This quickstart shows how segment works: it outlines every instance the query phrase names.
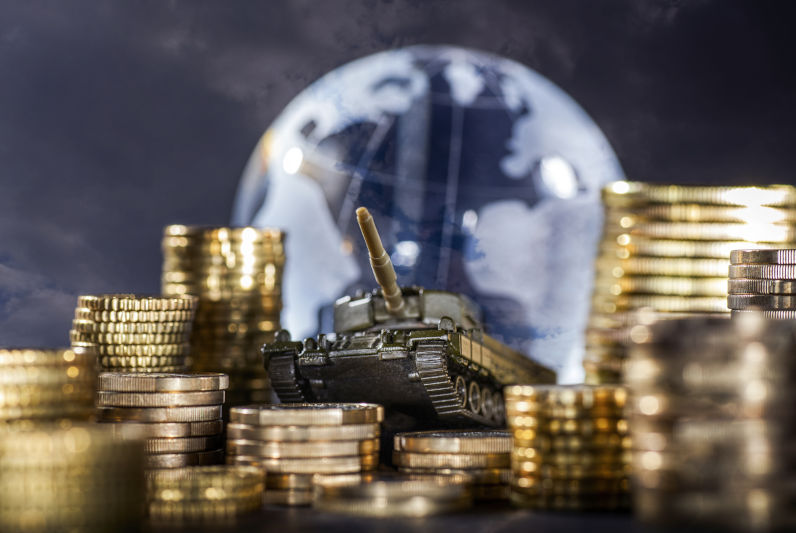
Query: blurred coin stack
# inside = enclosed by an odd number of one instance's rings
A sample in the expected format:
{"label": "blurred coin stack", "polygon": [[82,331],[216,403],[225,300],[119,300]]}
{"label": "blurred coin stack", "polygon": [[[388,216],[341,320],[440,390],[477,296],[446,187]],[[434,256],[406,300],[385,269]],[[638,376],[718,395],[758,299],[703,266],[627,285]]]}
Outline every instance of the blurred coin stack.
{"label": "blurred coin stack", "polygon": [[226,375],[217,373],[178,374],[166,373],[137,374],[132,373],[100,373],[98,381],[97,405],[100,421],[119,424],[115,429],[120,435],[145,439],[145,467],[149,469],[174,468],[197,465],[209,465],[223,462],[223,429],[222,412],[228,380]]}
{"label": "blurred coin stack", "polygon": [[342,482],[326,476],[315,476],[313,507],[324,511],[354,515],[384,518],[405,517],[422,517],[467,509],[472,503],[469,483],[451,482],[448,478],[439,478],[411,479],[387,474],[355,475],[366,479],[355,479]]}
{"label": "blurred coin stack", "polygon": [[785,185],[725,187],[662,185],[623,181],[610,184],[603,190],[605,218],[602,240],[596,262],[596,274],[584,361],[587,383],[622,383],[622,364],[627,359],[627,348],[622,342],[632,324],[632,312],[643,307],[662,313],[727,313],[727,280],[730,251],[744,248],[771,248],[773,243],[796,243],[796,188]]}
{"label": "blurred coin stack", "polygon": [[260,352],[261,345],[273,340],[274,333],[280,329],[281,285],[285,257],[283,245],[284,234],[279,230],[251,228],[213,228],[173,225],[165,227],[162,245],[164,257],[162,277],[163,294],[176,295],[191,294],[200,298],[191,342],[194,370],[208,372],[225,372],[231,377],[227,403],[231,406],[271,401],[270,385]]}
{"label": "blurred coin stack", "polygon": [[260,509],[263,504],[264,482],[264,472],[259,467],[218,465],[220,466],[202,466],[153,471],[147,474],[147,504],[149,517],[152,522],[170,525],[232,525],[239,516]]}
{"label": "blurred coin stack", "polygon": [[88,420],[94,415],[94,402],[96,391],[96,350],[92,347],[77,347],[72,349],[0,349],[0,423],[10,423],[21,420],[54,421],[62,419]]}
{"label": "blurred coin stack", "polygon": [[473,496],[476,500],[509,500],[511,472],[509,467],[512,444],[511,434],[507,431],[489,430],[438,430],[430,431],[399,433],[394,438],[393,461],[399,472],[411,475],[412,479],[433,479],[464,483],[470,485]]}
{"label": "blurred coin stack", "polygon": [[259,466],[266,471],[266,503],[283,505],[309,505],[312,500],[312,480],[314,474],[333,475],[349,475],[371,470],[378,466],[380,425],[384,416],[383,407],[372,404],[332,404],[318,403],[239,406],[230,409],[230,423],[227,428],[227,463]]}
{"label": "blurred coin stack", "polygon": [[630,443],[627,433],[627,422],[623,413],[627,393],[622,387],[606,385],[600,386],[578,385],[541,386],[517,385],[504,388],[507,417],[513,437],[511,464],[513,474],[511,499],[515,505],[536,509],[561,510],[613,510],[626,509],[629,505],[629,483]]}
{"label": "blurred coin stack", "polygon": [[644,327],[630,351],[627,373],[630,396],[628,414],[633,446],[633,486],[635,511],[644,521],[669,526],[681,524],[713,530],[792,531],[796,530],[796,455],[793,448],[796,426],[793,403],[796,380],[796,324],[792,321],[767,319],[756,313],[746,313],[731,320],[700,318],[663,321]]}
{"label": "blurred coin stack", "polygon": [[84,424],[54,424],[35,428],[0,432],[0,531],[46,532],[61,531],[93,533],[106,532],[138,531],[144,512],[144,497],[143,450],[141,441],[121,441],[114,439],[111,433],[100,426]]}
{"label": "blurred coin stack", "polygon": [[728,306],[734,315],[751,311],[762,311],[765,316],[770,318],[791,319],[796,318],[796,249],[779,249],[753,250],[735,250],[731,252],[730,279],[728,289]]}
{"label": "blurred coin stack", "polygon": [[180,372],[185,370],[190,349],[189,341],[197,300],[191,296],[140,296],[132,294],[79,296],[70,336],[72,348],[91,347],[97,351],[100,370],[143,373],[152,372]]}

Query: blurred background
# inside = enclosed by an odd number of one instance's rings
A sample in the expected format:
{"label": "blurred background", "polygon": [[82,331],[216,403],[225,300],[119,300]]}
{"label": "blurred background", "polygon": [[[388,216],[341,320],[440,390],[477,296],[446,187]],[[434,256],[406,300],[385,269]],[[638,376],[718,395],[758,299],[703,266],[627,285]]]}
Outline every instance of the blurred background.
{"label": "blurred background", "polygon": [[610,0],[602,1],[380,1],[314,0],[220,2],[189,0],[118,2],[0,1],[0,338],[5,345],[65,345],[77,293],[134,291],[158,293],[161,262],[159,243],[163,225],[174,223],[227,224],[242,168],[266,127],[299,91],[331,69],[373,52],[420,43],[462,45],[505,56],[531,67],[569,93],[599,125],[613,147],[628,178],[649,181],[696,183],[794,183],[796,126],[796,38],[790,28],[796,5],[787,2]]}

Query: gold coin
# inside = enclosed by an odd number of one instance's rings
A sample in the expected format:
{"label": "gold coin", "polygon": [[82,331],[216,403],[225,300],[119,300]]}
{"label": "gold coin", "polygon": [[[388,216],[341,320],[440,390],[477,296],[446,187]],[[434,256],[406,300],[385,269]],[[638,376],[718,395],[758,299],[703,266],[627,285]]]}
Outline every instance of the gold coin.
{"label": "gold coin", "polygon": [[574,418],[566,419],[542,419],[532,416],[525,415],[507,417],[509,426],[512,430],[514,437],[523,440],[531,440],[536,434],[559,435],[572,434],[586,436],[604,432],[627,434],[627,420],[623,418],[606,418],[602,417],[578,419]]}
{"label": "gold coin", "polygon": [[379,451],[379,439],[373,439],[360,441],[296,442],[270,442],[230,439],[226,442],[228,452],[235,455],[254,456],[266,458],[312,458],[369,455]]}
{"label": "gold coin", "polygon": [[106,421],[116,421],[129,420],[141,422],[200,422],[221,419],[222,415],[222,406],[199,406],[197,407],[163,407],[141,408],[117,407],[102,407],[97,410],[100,419]]}
{"label": "gold coin", "polygon": [[[280,490],[294,490],[298,489],[305,490],[312,490],[314,474],[268,474],[266,477],[266,488]],[[342,474],[339,476],[349,476],[349,474]],[[358,476],[360,474],[350,474]]]}
{"label": "gold coin", "polygon": [[139,439],[152,438],[179,438],[202,437],[219,435],[224,431],[223,420],[212,420],[203,422],[165,422],[143,423],[126,421],[106,422],[116,435],[123,438],[135,438]]}
{"label": "gold coin", "polygon": [[348,424],[340,426],[264,426],[236,423],[230,423],[227,427],[227,434],[230,439],[245,439],[250,440],[287,442],[306,441],[345,441],[371,439],[379,437],[380,433],[380,427],[379,423],[365,424]]}
{"label": "gold coin", "polygon": [[361,424],[382,422],[384,417],[383,407],[375,404],[361,403],[291,403],[285,404],[233,407],[230,411],[230,421],[263,426],[276,425],[335,426],[347,424]]}
{"label": "gold coin", "polygon": [[164,236],[177,236],[182,237],[221,240],[237,238],[244,240],[264,239],[279,240],[283,240],[284,234],[280,229],[250,227],[252,226],[240,227],[200,226],[180,225],[176,224],[164,226]]}
{"label": "gold coin", "polygon": [[728,311],[726,298],[717,297],[699,296],[690,297],[686,296],[633,295],[624,294],[611,298],[596,298],[592,299],[593,309],[602,312],[624,311],[648,307],[659,312],[670,312],[681,313],[685,312],[704,313],[719,313]]}
{"label": "gold coin", "polygon": [[796,221],[796,210],[762,206],[742,207],[735,207],[708,205],[694,203],[680,204],[672,204],[642,205],[632,207],[632,209],[608,207],[606,217],[629,216],[635,217],[641,220],[654,220],[692,222],[730,222],[753,223],[791,223]]}
{"label": "gold coin", "polygon": [[366,470],[371,470],[378,466],[378,454],[343,457],[305,458],[281,458],[277,459],[237,455],[227,455],[227,464],[244,464],[262,467],[269,473],[318,474],[333,474],[354,473]]}
{"label": "gold coin", "polygon": [[223,441],[220,435],[219,436],[203,437],[165,438],[153,438],[145,440],[145,451],[150,454],[168,454],[179,453],[200,452],[210,450],[215,450],[223,447]]}
{"label": "gold coin", "polygon": [[131,392],[179,392],[202,391],[215,391],[227,389],[229,385],[229,378],[226,374],[214,372],[202,373],[179,374],[169,373],[140,375],[125,373],[105,372],[98,375],[98,388],[102,391]]}
{"label": "gold coin", "polygon": [[511,467],[515,476],[537,476],[541,478],[560,479],[595,478],[621,478],[630,476],[631,470],[629,463],[623,462],[582,464],[555,464],[543,463],[527,460],[512,459]]}
{"label": "gold coin", "polygon": [[783,280],[792,280],[796,279],[796,265],[790,264],[779,265],[777,264],[734,264],[729,266],[729,277],[733,279],[741,278],[752,279]]}
{"label": "gold coin", "polygon": [[608,465],[627,464],[631,462],[630,452],[626,450],[608,450],[569,452],[551,451],[543,451],[534,447],[518,446],[513,449],[511,457],[513,461],[524,464],[530,461],[542,465],[565,466],[576,465],[586,467]]}
{"label": "gold coin", "polygon": [[512,385],[504,388],[504,394],[507,409],[511,409],[516,412],[536,412],[536,405],[543,404],[553,406],[593,408],[605,407],[610,409],[623,407],[626,403],[627,397],[626,388],[609,386],[600,387],[581,385]]}
{"label": "gold coin", "polygon": [[269,505],[292,506],[309,506],[313,501],[313,493],[311,489],[268,489],[265,493],[263,502]]}
{"label": "gold coin", "polygon": [[155,334],[141,333],[136,334],[124,333],[85,333],[74,330],[70,330],[69,334],[71,342],[79,343],[104,344],[138,345],[145,344],[167,344],[184,343],[189,342],[190,332],[162,334],[162,333]]}
{"label": "gold coin", "polygon": [[485,485],[506,484],[510,482],[513,474],[509,468],[460,469],[444,468],[419,468],[399,467],[399,472],[411,476],[438,476],[444,481],[459,482]]}
{"label": "gold coin", "polygon": [[769,295],[747,294],[730,294],[728,297],[728,307],[735,310],[754,309],[781,310],[796,310],[796,295]]}
{"label": "gold coin", "polygon": [[72,329],[82,333],[102,333],[134,335],[143,334],[155,335],[162,334],[190,334],[192,323],[184,321],[168,322],[95,322],[94,320],[80,319],[73,320]]}
{"label": "gold coin", "polygon": [[23,366],[27,367],[38,366],[46,367],[81,366],[93,366],[97,355],[95,347],[91,346],[62,349],[0,349],[0,367],[14,366],[18,367]]}
{"label": "gold coin", "polygon": [[0,375],[0,390],[6,391],[13,390],[18,387],[34,387],[40,390],[56,387],[60,388],[65,387],[64,392],[70,391],[68,385],[75,387],[89,387],[92,391],[95,387],[96,373],[94,369],[94,360],[91,365],[85,364],[73,364],[61,366],[3,366]]}
{"label": "gold coin", "polygon": [[242,496],[248,497],[252,490],[263,492],[265,473],[260,469],[255,467],[223,465],[189,467],[174,469],[148,471],[146,475],[149,498],[174,501],[179,500],[187,501],[236,499]]}
{"label": "gold coin", "polygon": [[44,387],[35,385],[7,386],[0,387],[0,409],[26,408],[31,407],[45,406],[64,401],[91,403],[94,396],[94,390],[90,382],[85,382],[80,386],[65,383],[61,386],[48,385]]}
{"label": "gold coin", "polygon": [[791,226],[774,224],[704,223],[676,222],[638,222],[627,226],[617,225],[606,225],[605,232],[619,235],[625,232],[636,235],[660,239],[716,241],[749,241],[763,243],[781,243],[792,242],[796,240],[796,229]]}
{"label": "gold coin", "polygon": [[788,185],[746,186],[709,186],[653,184],[640,182],[619,181],[608,184],[603,190],[603,200],[607,205],[616,206],[653,203],[672,204],[686,204],[690,203],[746,207],[755,206],[788,207],[796,205],[796,188]]}
{"label": "gold coin", "polygon": [[796,249],[734,249],[730,254],[730,260],[732,264],[768,264],[791,265],[796,265]]}
{"label": "gold coin", "polygon": [[190,349],[190,344],[186,343],[172,344],[161,344],[157,345],[149,344],[137,345],[115,344],[98,344],[73,342],[74,347],[87,347],[94,346],[97,352],[101,356],[134,357],[167,357],[184,356]]}
{"label": "gold coin", "polygon": [[103,356],[99,358],[99,362],[103,369],[107,370],[130,369],[129,371],[139,371],[139,369],[149,369],[156,372],[168,372],[170,368],[184,368],[186,364],[185,356]]}
{"label": "gold coin", "polygon": [[128,392],[98,391],[97,396],[97,406],[102,407],[162,407],[195,406],[216,405],[223,404],[225,399],[225,391],[173,392]]}
{"label": "gold coin", "polygon": [[224,458],[224,453],[221,449],[217,450],[187,453],[168,453],[149,455],[145,456],[144,467],[148,469],[173,468],[177,468],[189,466],[210,465],[215,465],[223,462]]}
{"label": "gold coin", "polygon": [[530,495],[597,495],[602,494],[629,493],[629,477],[604,478],[556,479],[547,478],[543,479],[531,476],[518,476],[512,483],[512,489],[521,494]]}
{"label": "gold coin", "polygon": [[509,466],[510,458],[508,453],[494,454],[481,454],[421,453],[408,452],[395,450],[393,454],[393,462],[397,467],[416,468],[439,468],[464,469],[504,468]]}
{"label": "gold coin", "polygon": [[632,256],[626,259],[598,259],[596,263],[598,271],[602,273],[607,277],[620,278],[626,275],[675,276],[709,277],[726,276],[730,264],[728,259],[691,258],[653,257],[644,257]]}
{"label": "gold coin", "polygon": [[164,311],[97,311],[83,307],[77,307],[75,310],[75,320],[92,320],[98,322],[189,322],[193,320],[193,311],[184,310]]}
{"label": "gold coin", "polygon": [[651,238],[622,232],[609,240],[604,240],[601,246],[601,254],[610,257],[624,258],[632,255],[639,256],[666,257],[723,258],[729,258],[732,250],[748,248],[767,248],[771,246],[750,241],[712,241],[690,240],[664,240],[656,238]]}
{"label": "gold coin", "polygon": [[0,420],[30,419],[47,420],[70,419],[87,420],[92,416],[94,409],[89,400],[87,401],[85,397],[80,401],[65,403],[62,397],[59,402],[51,404],[5,407],[0,408]]}
{"label": "gold coin", "polygon": [[616,433],[600,433],[587,437],[576,435],[560,435],[556,436],[538,435],[528,441],[515,438],[514,443],[517,448],[528,447],[539,450],[543,455],[548,452],[577,452],[590,453],[594,451],[614,451],[629,450],[631,446],[631,440],[629,436]]}
{"label": "gold coin", "polygon": [[204,500],[175,502],[158,500],[147,502],[147,508],[149,519],[155,523],[174,524],[194,524],[202,526],[209,524],[235,524],[236,517],[247,513],[254,512],[262,506],[263,493],[247,498],[218,500],[220,501]]}
{"label": "gold coin", "polygon": [[724,296],[727,292],[727,277],[709,277],[705,278],[691,277],[646,276],[624,275],[618,278],[612,277],[597,278],[595,282],[596,291],[617,296],[626,293],[692,296],[692,295],[711,296]]}
{"label": "gold coin", "polygon": [[155,296],[140,296],[132,294],[109,294],[105,295],[80,295],[76,306],[99,311],[160,311],[191,310],[196,307],[197,299],[191,296],[177,297]]}
{"label": "gold coin", "polygon": [[434,430],[397,434],[394,438],[394,449],[411,452],[424,453],[463,453],[467,454],[492,453],[509,453],[512,449],[510,432],[496,430]]}

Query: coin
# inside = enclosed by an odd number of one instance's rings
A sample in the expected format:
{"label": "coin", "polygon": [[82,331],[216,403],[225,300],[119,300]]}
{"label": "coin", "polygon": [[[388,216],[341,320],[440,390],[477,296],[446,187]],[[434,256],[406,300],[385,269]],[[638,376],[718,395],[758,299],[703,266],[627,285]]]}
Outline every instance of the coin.
{"label": "coin", "polygon": [[611,273],[617,278],[627,274],[659,276],[689,276],[712,277],[726,275],[730,262],[726,259],[647,257],[638,257],[632,256],[626,259],[598,260],[596,264],[599,270]]}
{"label": "coin", "polygon": [[468,453],[472,454],[485,453],[509,453],[511,449],[511,434],[505,431],[491,430],[438,430],[397,434],[394,438],[394,449],[411,452],[426,453]]}
{"label": "coin", "polygon": [[606,312],[614,312],[618,310],[629,310],[649,307],[657,311],[668,312],[689,312],[712,313],[727,312],[726,299],[718,297],[693,297],[646,295],[633,295],[623,294],[609,300],[608,299],[594,298],[593,303],[594,308]]}
{"label": "coin", "polygon": [[728,297],[728,308],[740,310],[754,308],[762,308],[770,310],[796,310],[796,295],[768,295],[746,294],[730,294]]}
{"label": "coin", "polygon": [[623,387],[611,386],[560,385],[512,385],[504,388],[504,397],[506,398],[507,408],[517,412],[535,412],[537,404],[542,403],[552,406],[594,408],[604,407],[611,408],[621,408],[626,404],[627,392]]}
{"label": "coin", "polygon": [[359,441],[313,442],[270,442],[230,439],[227,442],[227,449],[229,453],[239,455],[248,455],[269,458],[306,458],[369,455],[379,451],[379,443],[378,439]]}
{"label": "coin", "polygon": [[197,299],[191,296],[177,297],[149,296],[143,296],[131,294],[110,294],[106,295],[79,295],[77,306],[100,311],[158,311],[191,310],[196,307]]}
{"label": "coin", "polygon": [[744,315],[752,314],[756,314],[764,318],[770,319],[789,320],[796,319],[796,310],[732,310],[732,314],[733,318]]}
{"label": "coin", "polygon": [[755,223],[790,223],[796,221],[796,210],[761,206],[745,207],[733,207],[709,205],[694,203],[678,204],[664,204],[635,206],[631,209],[623,209],[609,208],[609,212],[612,216],[621,215],[633,216],[643,220],[653,220],[699,222],[732,222]]}
{"label": "coin", "polygon": [[524,475],[534,475],[541,478],[558,479],[599,478],[619,478],[628,477],[631,472],[631,466],[625,462],[619,462],[581,465],[577,464],[557,464],[541,463],[525,460],[512,460],[511,467],[515,476]]}
{"label": "coin", "polygon": [[155,335],[162,334],[190,334],[192,323],[184,321],[138,322],[95,322],[94,320],[82,319],[74,319],[72,325],[73,330],[83,333],[102,333],[134,335],[143,334]]}
{"label": "coin", "polygon": [[[134,345],[112,344],[99,344],[93,343],[96,347],[97,353],[101,356],[132,357],[169,357],[182,356],[188,353],[190,349],[189,343],[167,344],[148,344]],[[80,346],[83,344],[78,342],[73,342],[73,346]]]}
{"label": "coin", "polygon": [[148,368],[158,372],[168,372],[168,368],[182,368],[186,366],[186,361],[185,356],[102,356],[98,359],[100,364],[105,370],[126,369],[131,369],[128,371],[137,371]]}
{"label": "coin", "polygon": [[511,454],[512,460],[524,463],[529,462],[559,466],[565,466],[576,465],[586,467],[592,466],[625,464],[630,462],[630,452],[626,450],[605,450],[570,452],[552,451],[543,451],[534,447],[515,446]]}
{"label": "coin", "polygon": [[192,321],[193,317],[193,311],[184,310],[164,311],[97,311],[83,307],[77,307],[75,310],[75,320],[92,320],[98,322],[166,322]]}
{"label": "coin", "polygon": [[481,454],[421,453],[393,451],[393,462],[397,467],[420,468],[440,468],[463,469],[504,468],[509,466],[510,459],[508,454]]}
{"label": "coin", "polygon": [[23,366],[27,367],[38,366],[49,366],[60,367],[70,365],[77,365],[84,366],[93,365],[96,358],[96,349],[92,346],[85,347],[76,347],[68,349],[0,349],[0,367],[15,366]]}
{"label": "coin", "polygon": [[265,426],[270,425],[305,425],[334,426],[348,424],[356,424],[375,423],[383,421],[384,411],[380,405],[363,403],[295,403],[291,404],[259,405],[234,407],[230,409],[230,421],[235,422]]}
{"label": "coin", "polygon": [[229,377],[225,374],[215,372],[207,373],[174,374],[164,373],[158,373],[143,375],[118,372],[106,372],[98,374],[98,389],[104,391],[131,392],[176,392],[199,391],[214,391],[227,389],[229,385]]}
{"label": "coin", "polygon": [[607,478],[552,479],[540,479],[536,477],[526,476],[516,478],[512,483],[512,488],[519,493],[529,495],[596,495],[610,493],[629,493],[629,477]]}
{"label": "coin", "polygon": [[730,260],[732,264],[773,264],[796,265],[796,249],[735,249],[730,254]]}
{"label": "coin", "polygon": [[769,264],[734,264],[729,266],[729,277],[733,279],[739,278],[756,279],[791,280],[796,279],[796,265],[789,264],[785,265]]}
{"label": "coin", "polygon": [[750,241],[770,243],[776,243],[793,242],[796,238],[796,229],[788,225],[770,224],[709,223],[673,222],[639,222],[628,227],[606,225],[607,231],[619,234],[624,231],[636,235],[661,239],[685,240],[720,241]]}
{"label": "coin", "polygon": [[264,499],[264,503],[271,505],[296,506],[307,506],[313,503],[313,494],[311,490],[307,489],[269,489],[265,492]]}
{"label": "coin", "polygon": [[589,437],[584,437],[577,435],[567,435],[551,436],[534,434],[533,438],[526,440],[522,440],[515,437],[514,442],[516,447],[533,447],[542,453],[562,451],[567,452],[580,452],[589,453],[593,451],[628,450],[631,446],[631,440],[628,436],[615,433],[599,433]]}
{"label": "coin", "polygon": [[291,442],[300,441],[345,441],[369,439],[377,438],[380,434],[380,427],[379,423],[367,424],[350,424],[339,426],[264,426],[236,423],[230,423],[227,427],[228,438],[267,441]]}
{"label": "coin", "polygon": [[132,436],[139,439],[146,438],[178,438],[197,437],[217,435],[221,434],[224,429],[223,420],[212,420],[203,422],[166,422],[142,423],[125,421],[121,423],[108,422],[114,433],[122,437],[128,436]]}
{"label": "coin", "polygon": [[153,438],[145,440],[145,452],[152,454],[169,454],[178,453],[199,452],[207,450],[220,449],[223,445],[223,441],[220,436],[210,437],[203,437],[170,438]]}
{"label": "coin", "polygon": [[654,203],[671,204],[685,204],[689,203],[746,207],[753,206],[788,207],[796,205],[796,189],[787,185],[753,186],[727,186],[661,185],[637,182],[618,181],[607,185],[603,190],[603,201],[608,205],[626,205]]}
{"label": "coin", "polygon": [[305,458],[282,458],[276,459],[253,456],[228,455],[227,464],[245,464],[259,466],[263,468],[269,473],[318,474],[331,474],[354,473],[364,470],[371,470],[378,466],[378,454],[370,454],[372,455],[341,457]]}
{"label": "coin", "polygon": [[189,333],[170,333],[166,334],[162,333],[155,334],[141,333],[136,334],[122,333],[85,333],[74,330],[70,330],[69,334],[71,342],[82,343],[107,344],[170,344],[185,343],[189,341]]}
{"label": "coin", "polygon": [[727,277],[712,277],[702,278],[654,276],[639,276],[623,275],[618,278],[597,278],[596,285],[600,291],[614,295],[629,293],[692,296],[690,295],[723,296],[727,291]]}
{"label": "coin", "polygon": [[552,435],[560,435],[571,434],[587,436],[603,432],[616,432],[622,434],[627,433],[627,422],[624,418],[606,417],[573,419],[541,419],[527,415],[525,416],[508,416],[510,426],[515,437],[528,440],[528,436],[521,436],[516,432],[527,429],[533,430],[533,433],[544,433]]}
{"label": "coin", "polygon": [[399,472],[413,476],[437,476],[443,478],[450,478],[455,481],[480,484],[485,485],[506,484],[511,481],[512,475],[510,468],[459,469],[451,468],[418,468],[400,467]]}
{"label": "coin", "polygon": [[[173,498],[175,494],[162,492],[168,490],[172,490],[178,493],[176,497],[185,500],[218,499],[235,499],[242,495],[248,497],[251,490],[263,491],[265,474],[261,469],[255,467],[224,465],[212,465],[148,471],[146,475],[149,495],[153,499]],[[208,493],[208,489],[212,489],[212,493]]]}
{"label": "coin", "polygon": [[630,257],[630,255],[660,257],[677,257],[718,258],[727,259],[733,250],[745,248],[767,248],[771,246],[750,241],[711,241],[689,240],[666,240],[641,236],[623,232],[615,237],[605,241],[601,248],[601,253],[610,256],[614,256],[619,253],[618,257]]}
{"label": "coin", "polygon": [[148,469],[171,468],[176,468],[188,466],[207,465],[213,465],[223,462],[224,456],[223,450],[206,451],[187,453],[169,453],[149,455],[145,457],[144,466]]}
{"label": "coin", "polygon": [[143,393],[131,392],[98,391],[97,396],[97,406],[102,407],[161,407],[184,406],[202,406],[224,404],[225,391],[176,392],[147,392]]}
{"label": "coin", "polygon": [[143,422],[199,422],[220,419],[222,415],[222,406],[199,406],[197,407],[162,407],[142,408],[120,407],[102,407],[97,409],[100,419],[107,420],[131,420]]}
{"label": "coin", "polygon": [[754,279],[736,279],[730,278],[728,287],[729,289],[729,294],[755,294],[778,295],[796,295],[796,280],[776,280]]}

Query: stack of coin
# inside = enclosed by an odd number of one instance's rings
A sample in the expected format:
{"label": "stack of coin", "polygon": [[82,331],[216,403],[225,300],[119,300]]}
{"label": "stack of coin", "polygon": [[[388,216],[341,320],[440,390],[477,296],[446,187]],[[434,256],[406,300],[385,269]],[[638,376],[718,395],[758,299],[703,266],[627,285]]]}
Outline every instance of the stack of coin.
{"label": "stack of coin", "polygon": [[51,421],[62,419],[87,420],[94,415],[94,399],[96,391],[96,351],[92,346],[70,349],[0,349],[0,421],[32,420]]}
{"label": "stack of coin", "polygon": [[508,500],[511,472],[509,468],[512,445],[511,435],[508,431],[492,430],[438,430],[418,432],[400,433],[394,437],[393,461],[399,472],[412,475],[412,479],[435,478],[440,480],[459,481],[471,485],[473,497],[478,500]]}
{"label": "stack of coin", "polygon": [[768,319],[757,313],[745,313],[730,320],[699,318],[663,321],[647,326],[632,348],[626,372],[630,393],[628,413],[633,449],[633,490],[636,513],[645,521],[662,525],[686,524],[712,530],[795,531],[796,517],[793,512],[796,499],[796,455],[793,450],[796,422],[793,407],[793,391],[796,384],[796,326],[793,321]]}
{"label": "stack of coin", "polygon": [[70,336],[73,348],[92,347],[97,351],[100,370],[128,372],[180,372],[185,370],[190,349],[189,339],[197,302],[195,297],[187,296],[140,296],[132,294],[88,295],[79,296]]}
{"label": "stack of coin", "polygon": [[619,386],[562,385],[544,386],[517,385],[504,388],[504,395],[509,426],[513,434],[512,467],[513,476],[511,500],[518,506],[540,509],[567,510],[614,510],[627,508],[629,504],[629,484],[630,444],[627,434],[627,422],[623,414],[627,392]]}
{"label": "stack of coin", "polygon": [[172,525],[227,525],[235,522],[240,515],[257,510],[263,505],[264,481],[264,472],[259,467],[218,465],[220,466],[202,466],[153,471],[147,474],[147,495],[149,519],[154,522]]}
{"label": "stack of coin", "polygon": [[0,531],[46,532],[61,531],[92,533],[104,532],[137,531],[143,517],[144,497],[143,451],[141,441],[117,441],[107,429],[95,424],[68,424],[44,425],[31,429],[10,429],[0,432]]}
{"label": "stack of coin", "polygon": [[260,353],[261,345],[273,340],[274,333],[280,329],[281,285],[285,258],[283,245],[284,235],[281,231],[248,227],[240,228],[213,228],[173,225],[165,227],[162,245],[164,257],[162,277],[163,294],[176,295],[191,294],[199,298],[192,341],[194,370],[225,372],[231,377],[227,403],[231,406],[271,401],[270,383]]}
{"label": "stack of coin", "polygon": [[596,262],[596,275],[584,362],[587,383],[622,383],[622,363],[627,358],[627,347],[616,338],[632,319],[629,315],[636,309],[647,307],[661,313],[727,313],[727,276],[731,250],[743,248],[770,248],[773,243],[796,243],[796,188],[789,186],[714,187],[677,185],[661,185],[623,181],[610,184],[603,190],[605,220],[602,240]]}
{"label": "stack of coin", "polygon": [[381,474],[364,479],[341,483],[337,480],[330,480],[324,476],[316,476],[314,490],[314,507],[324,511],[363,516],[384,518],[405,517],[422,517],[467,509],[472,503],[469,486],[465,483],[452,482],[447,479],[407,479],[402,477]]}
{"label": "stack of coin", "polygon": [[728,306],[734,314],[755,310],[762,311],[765,316],[772,318],[792,319],[796,317],[796,249],[770,249],[764,250],[753,249],[749,250],[732,250],[730,258],[731,263],[728,296]]}
{"label": "stack of coin", "polygon": [[383,419],[383,407],[374,404],[350,403],[335,404],[319,403],[238,406],[230,409],[230,423],[227,428],[227,463],[261,466],[266,472],[266,503],[285,505],[309,505],[312,500],[312,474],[354,474],[374,469],[378,465],[380,425]]}
{"label": "stack of coin", "polygon": [[131,435],[145,439],[146,451],[145,466],[150,469],[216,464],[223,462],[223,429],[222,412],[228,380],[226,375],[217,373],[178,374],[164,373],[139,374],[132,373],[100,373],[97,400],[100,422],[121,423],[115,430],[124,436]]}

